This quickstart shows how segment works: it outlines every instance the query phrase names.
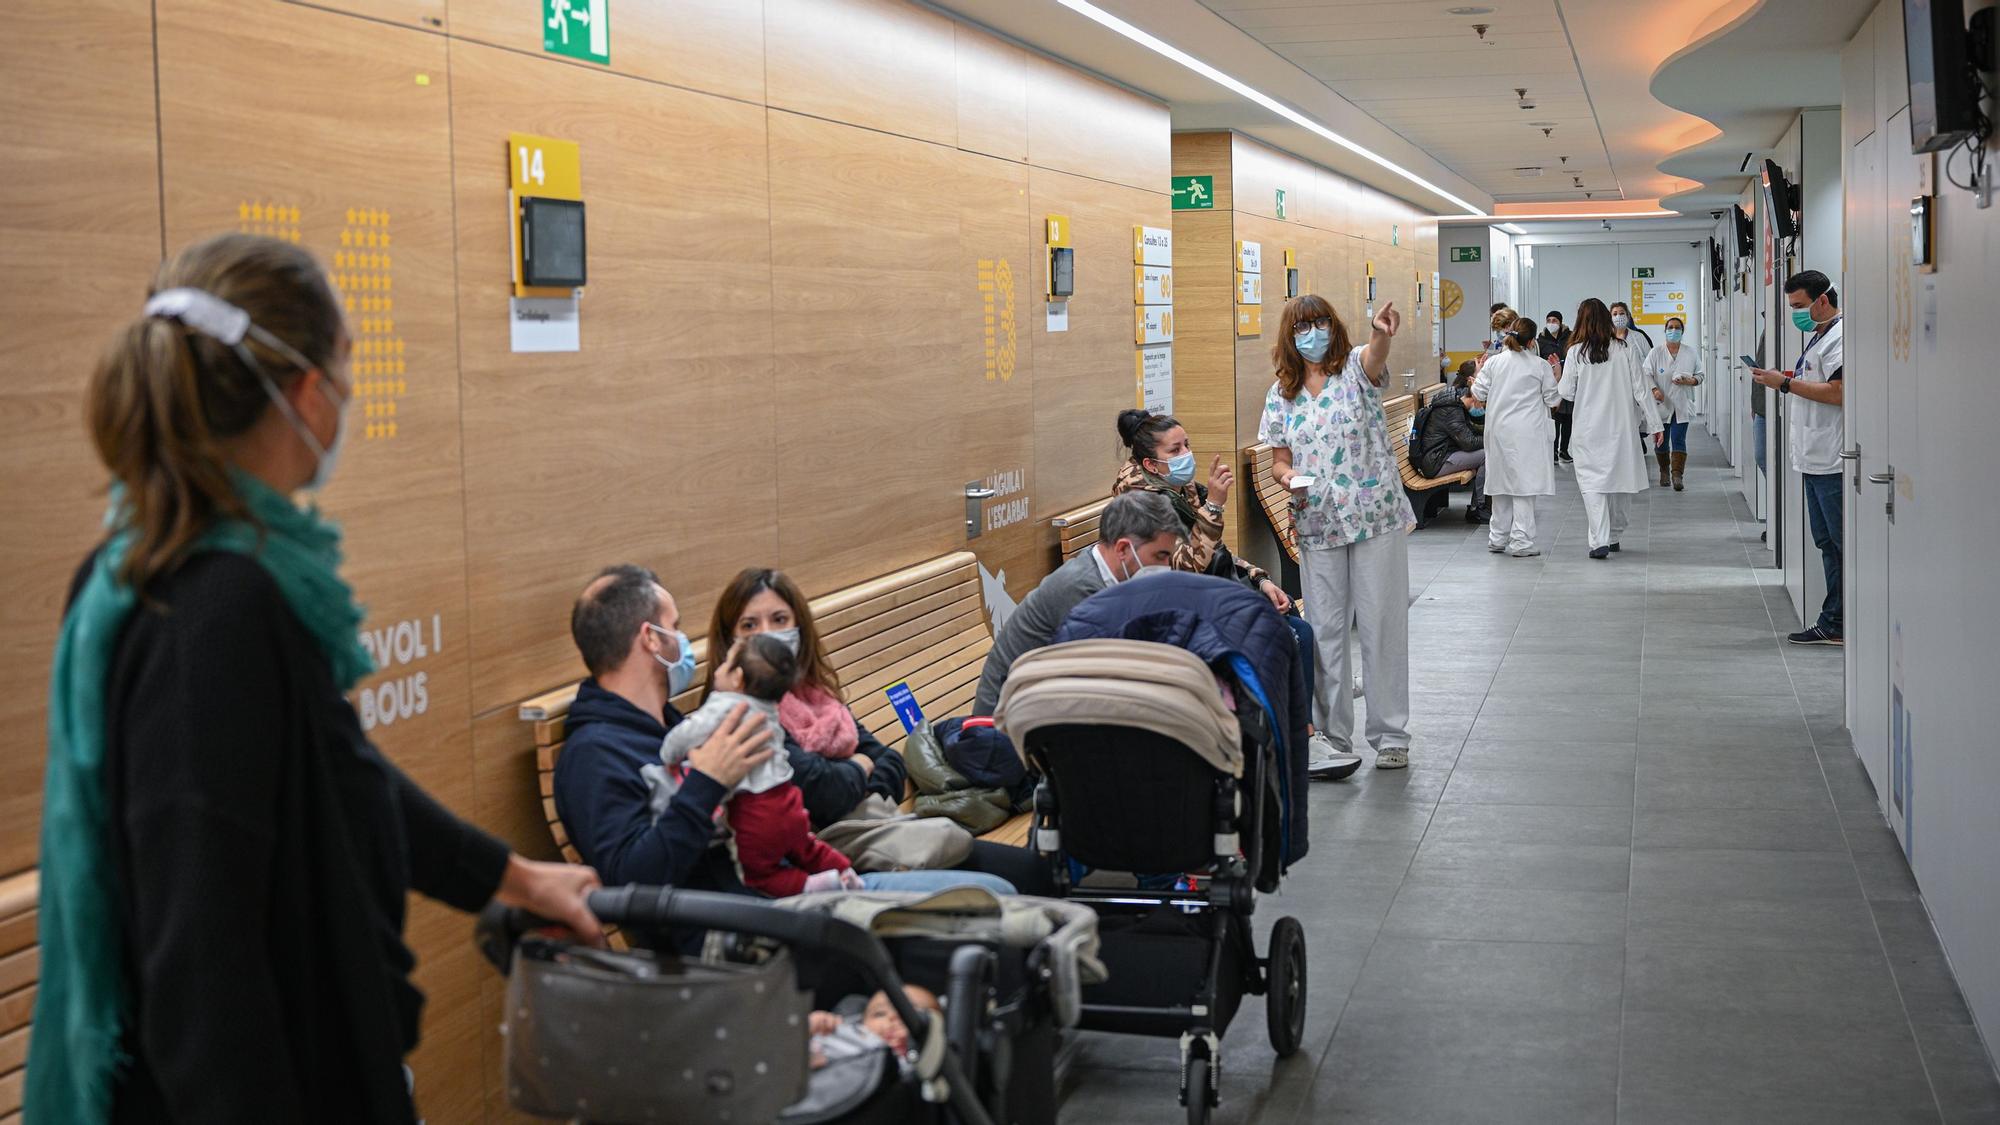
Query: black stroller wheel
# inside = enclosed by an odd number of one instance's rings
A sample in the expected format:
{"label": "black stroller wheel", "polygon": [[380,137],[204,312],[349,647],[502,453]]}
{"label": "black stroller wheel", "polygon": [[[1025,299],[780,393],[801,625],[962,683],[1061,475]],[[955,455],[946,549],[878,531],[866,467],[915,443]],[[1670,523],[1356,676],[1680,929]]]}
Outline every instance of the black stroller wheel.
{"label": "black stroller wheel", "polygon": [[1206,1057],[1198,1056],[1189,1060],[1184,1098],[1189,1125],[1207,1125],[1211,1115],[1211,1062]]}
{"label": "black stroller wheel", "polygon": [[1302,926],[1293,916],[1279,918],[1272,931],[1266,970],[1266,1004],[1267,1028],[1271,1044],[1280,1059],[1296,1053],[1302,1043],[1307,999],[1307,966],[1305,941]]}

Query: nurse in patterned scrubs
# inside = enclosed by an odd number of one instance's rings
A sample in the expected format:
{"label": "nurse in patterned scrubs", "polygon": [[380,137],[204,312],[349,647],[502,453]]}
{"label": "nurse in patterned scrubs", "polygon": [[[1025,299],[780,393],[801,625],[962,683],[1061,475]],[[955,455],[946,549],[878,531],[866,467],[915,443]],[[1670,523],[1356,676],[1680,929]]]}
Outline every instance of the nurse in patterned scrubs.
{"label": "nurse in patterned scrubs", "polygon": [[[1380,388],[1387,378],[1389,346],[1402,321],[1391,302],[1374,318],[1367,344],[1353,347],[1342,320],[1324,298],[1305,294],[1286,303],[1273,352],[1276,379],[1265,402],[1259,434],[1274,449],[1274,477],[1290,491],[1300,553],[1305,616],[1316,632],[1320,683],[1348,684],[1349,620],[1357,622],[1368,716],[1366,734],[1379,770],[1408,767],[1408,559],[1405,537],[1416,521],[1404,491],[1383,412]],[[1321,691],[1315,702],[1315,725],[1342,753],[1351,751],[1354,739],[1353,703],[1348,691]]]}

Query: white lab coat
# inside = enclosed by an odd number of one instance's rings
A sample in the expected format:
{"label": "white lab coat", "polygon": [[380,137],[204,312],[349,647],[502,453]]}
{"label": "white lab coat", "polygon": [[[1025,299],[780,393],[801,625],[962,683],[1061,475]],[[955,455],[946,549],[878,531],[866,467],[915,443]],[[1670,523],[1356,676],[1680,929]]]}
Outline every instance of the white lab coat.
{"label": "white lab coat", "polygon": [[1703,375],[1698,349],[1684,343],[1679,347],[1678,355],[1669,352],[1669,346],[1663,343],[1654,347],[1645,358],[1644,367],[1651,384],[1661,391],[1667,400],[1658,409],[1664,420],[1687,422],[1694,417],[1694,386],[1676,385],[1673,379],[1691,377],[1699,382]]}
{"label": "white lab coat", "polygon": [[1486,492],[1490,495],[1533,496],[1554,495],[1553,449],[1554,423],[1549,411],[1560,399],[1552,366],[1535,353],[1506,350],[1490,358],[1480,369],[1472,384],[1472,396],[1485,403]]}
{"label": "white lab coat", "polygon": [[1635,428],[1650,437],[1664,429],[1648,380],[1642,370],[1640,353],[1636,347],[1614,339],[1603,363],[1589,363],[1581,343],[1570,348],[1558,388],[1561,397],[1574,401],[1570,449],[1580,490],[1586,493],[1637,493],[1649,487],[1646,463]]}

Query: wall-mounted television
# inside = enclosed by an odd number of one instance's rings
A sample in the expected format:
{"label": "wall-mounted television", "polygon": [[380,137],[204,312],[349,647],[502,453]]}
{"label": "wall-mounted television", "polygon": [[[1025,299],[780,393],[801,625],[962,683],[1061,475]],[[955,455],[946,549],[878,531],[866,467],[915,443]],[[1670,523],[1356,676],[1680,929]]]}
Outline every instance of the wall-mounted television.
{"label": "wall-mounted television", "polygon": [[1719,300],[1725,292],[1726,271],[1723,254],[1716,239],[1712,236],[1707,239],[1707,246],[1710,270],[1711,289],[1714,296]]}
{"label": "wall-mounted television", "polygon": [[1732,204],[1732,230],[1734,238],[1735,257],[1741,259],[1755,256],[1755,240],[1750,217],[1740,204]]}
{"label": "wall-mounted television", "polygon": [[1973,134],[1978,125],[1979,109],[1972,85],[1968,53],[1968,40],[1962,0],[1903,0],[1912,153],[1948,150]]}
{"label": "wall-mounted television", "polygon": [[1798,227],[1796,213],[1800,210],[1799,187],[1787,179],[1782,169],[1774,160],[1766,159],[1763,165],[1762,184],[1768,212],[1776,236],[1780,239],[1789,239],[1796,235]]}

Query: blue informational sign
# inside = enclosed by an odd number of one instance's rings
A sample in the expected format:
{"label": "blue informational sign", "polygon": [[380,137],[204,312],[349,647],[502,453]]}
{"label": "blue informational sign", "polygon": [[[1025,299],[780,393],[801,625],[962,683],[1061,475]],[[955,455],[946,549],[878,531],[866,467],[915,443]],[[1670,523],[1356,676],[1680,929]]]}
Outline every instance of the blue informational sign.
{"label": "blue informational sign", "polygon": [[900,682],[886,689],[885,694],[895,709],[906,732],[913,732],[924,723],[924,717],[913,693],[906,683]]}

